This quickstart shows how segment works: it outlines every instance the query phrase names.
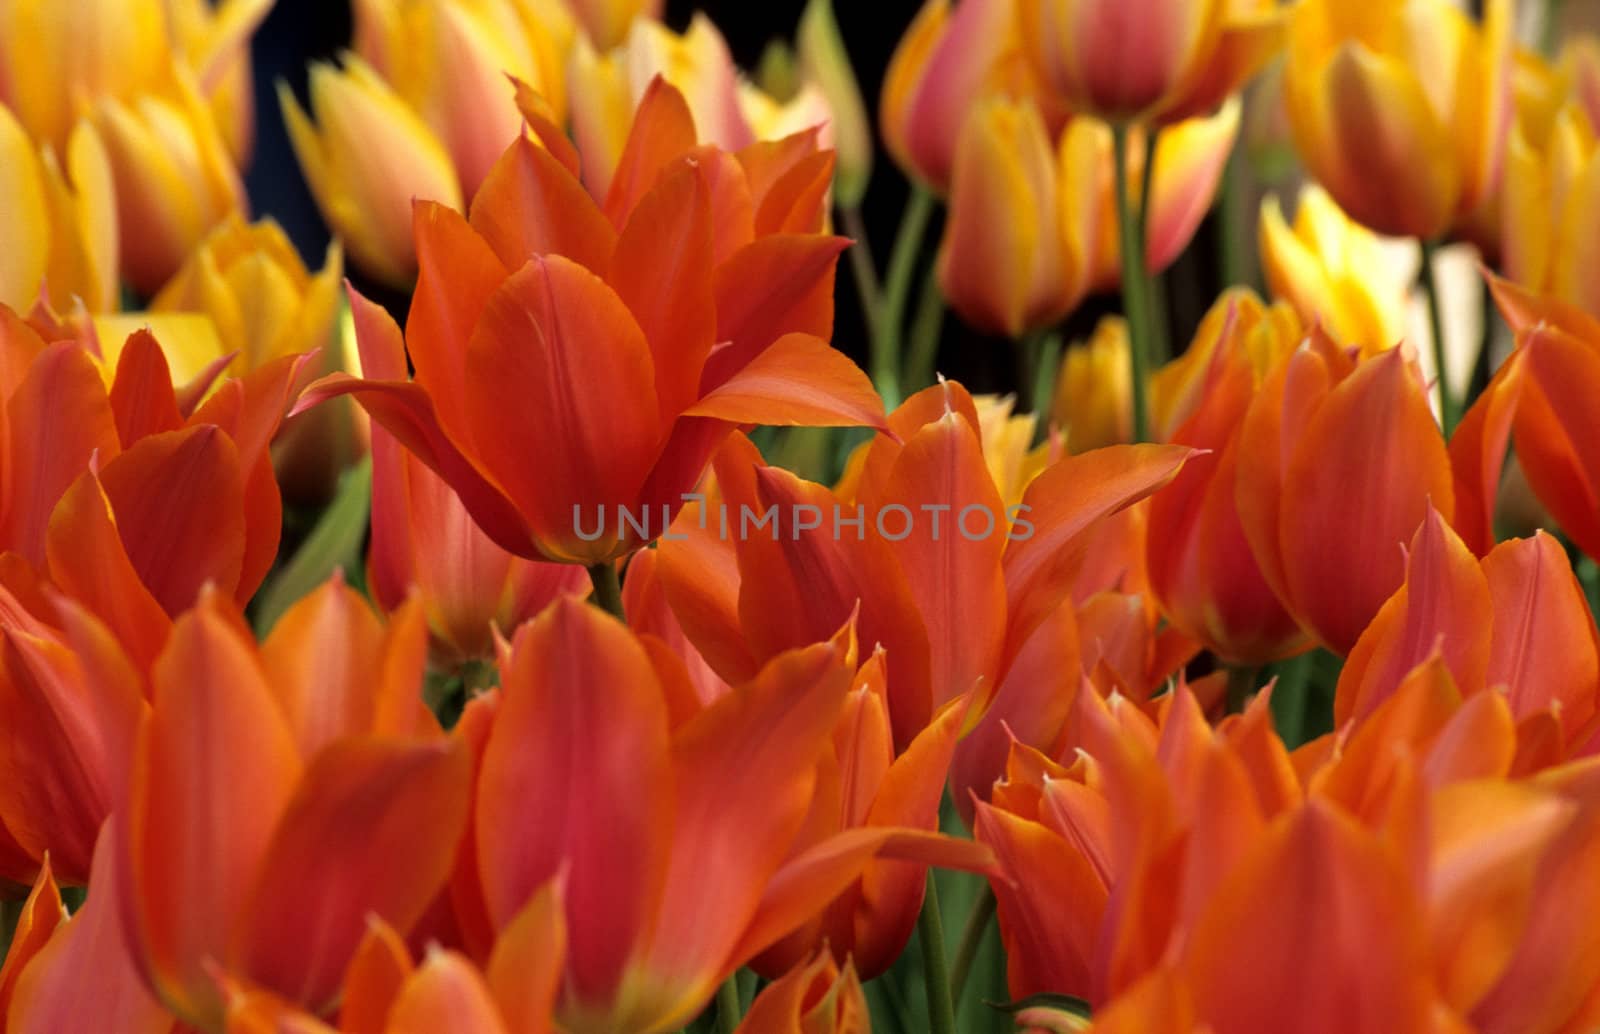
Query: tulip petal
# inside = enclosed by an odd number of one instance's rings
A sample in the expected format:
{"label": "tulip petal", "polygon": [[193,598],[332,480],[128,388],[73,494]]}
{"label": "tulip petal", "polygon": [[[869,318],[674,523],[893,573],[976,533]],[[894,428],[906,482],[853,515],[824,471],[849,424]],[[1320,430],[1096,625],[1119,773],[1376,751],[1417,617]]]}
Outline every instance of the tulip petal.
{"label": "tulip petal", "polygon": [[4,514],[0,522],[0,541],[37,567],[44,562],[46,529],[57,502],[97,454],[102,464],[117,455],[120,448],[117,429],[101,375],[89,353],[73,342],[60,342],[49,347],[34,362],[12,394],[6,408],[10,451],[6,458]]}
{"label": "tulip petal", "polygon": [[343,980],[339,1016],[341,1034],[385,1034],[388,1015],[404,983],[414,970],[409,951],[391,925],[377,917],[369,917],[366,931],[352,958]]}
{"label": "tulip petal", "polygon": [[[241,969],[262,985],[323,1013],[336,1001],[340,978],[366,931],[366,916],[376,913],[398,929],[410,929],[445,882],[464,822],[469,792],[470,760],[464,746],[453,740],[410,742],[357,737],[342,739],[320,752],[306,769],[261,861],[260,876],[234,942]],[[284,901],[299,901],[305,908],[284,909]],[[403,854],[406,865],[393,864]]]}
{"label": "tulip petal", "polygon": [[1114,514],[1148,496],[1175,478],[1193,450],[1177,446],[1138,445],[1109,447],[1058,460],[1033,480],[1024,493],[1003,559],[1008,606],[1007,653],[1013,655],[1030,634],[1068,594],[1074,569],[1080,562],[1085,539],[1079,535],[1101,518]]}
{"label": "tulip petal", "polygon": [[[1284,476],[1280,518],[1281,545],[1290,607],[1309,629],[1339,654],[1348,652],[1382,605],[1403,581],[1404,561],[1399,545],[1408,540],[1433,506],[1447,521],[1453,512],[1454,496],[1447,451],[1422,388],[1400,349],[1391,349],[1363,363],[1332,390],[1305,426]],[[1242,464],[1240,478],[1249,474]]]}
{"label": "tulip petal", "polygon": [[565,258],[552,256],[533,260],[506,281],[490,301],[468,347],[467,368],[475,386],[476,406],[468,415],[477,457],[501,479],[549,553],[566,559],[605,559],[624,534],[620,527],[603,528],[599,542],[580,541],[575,514],[579,507],[633,505],[663,443],[657,409],[654,367],[646,340],[621,300],[603,281]]}
{"label": "tulip petal", "polygon": [[502,699],[483,754],[474,820],[478,864],[489,915],[496,929],[505,929],[542,885],[567,868],[564,896],[571,925],[567,971],[569,992],[580,1001],[608,1002],[622,978],[623,967],[646,931],[664,877],[667,825],[672,816],[665,706],[649,659],[624,627],[583,603],[564,598],[518,632],[502,674]]}
{"label": "tulip petal", "polygon": [[702,369],[714,343],[717,328],[713,279],[712,211],[706,185],[695,166],[682,165],[668,173],[634,206],[611,257],[609,271],[600,270],[634,316],[651,347],[657,380],[661,421],[671,421],[697,398]]}
{"label": "tulip petal", "polygon": [[443,1030],[454,1034],[512,1034],[499,1016],[493,999],[482,978],[467,960],[458,954],[435,949],[407,981],[393,1007],[385,1034],[437,1034]]}
{"label": "tulip petal", "polygon": [[1517,353],[1505,362],[1477,401],[1469,408],[1449,440],[1448,449],[1454,476],[1456,507],[1454,525],[1458,534],[1475,554],[1483,557],[1494,545],[1494,510],[1521,391],[1524,365],[1523,354]]}
{"label": "tulip petal", "polygon": [[47,859],[41,865],[31,889],[20,910],[4,962],[0,967],[0,1015],[4,1015],[9,1009],[19,977],[47,945],[66,914],[54,876]]}
{"label": "tulip petal", "polygon": [[486,981],[509,1030],[517,1034],[548,1034],[552,1030],[551,1019],[561,987],[567,937],[562,893],[558,884],[549,884],[537,892],[500,935],[485,970]]}
{"label": "tulip petal", "polygon": [[604,274],[618,240],[616,232],[575,176],[548,150],[521,134],[491,168],[470,206],[470,223],[510,271],[537,255],[559,254],[599,274]]}
{"label": "tulip petal", "polygon": [[615,226],[622,226],[640,199],[654,186],[661,171],[671,160],[693,149],[698,140],[694,119],[682,94],[658,74],[649,84],[634,110],[632,126],[610,182],[604,206],[605,212]]}
{"label": "tulip petal", "polygon": [[241,631],[214,595],[178,621],[153,673],[153,711],[140,736],[123,832],[125,854],[116,863],[124,881],[122,904],[131,945],[144,977],[176,1011],[195,1022],[214,1023],[222,1017],[222,999],[207,970],[207,960],[225,960],[236,923],[246,908],[259,865],[299,777],[300,763],[289,729]]}
{"label": "tulip petal", "polygon": [[1600,422],[1585,400],[1594,397],[1589,393],[1600,389],[1600,355],[1587,343],[1550,326],[1537,326],[1521,338],[1527,368],[1521,397],[1517,405],[1514,430],[1518,458],[1535,493],[1563,529],[1587,554],[1600,556],[1600,452],[1592,444],[1600,440]]}
{"label": "tulip petal", "polygon": [[109,397],[122,447],[129,449],[139,438],[180,429],[186,421],[179,408],[168,365],[161,347],[147,328],[132,335],[122,347]]}
{"label": "tulip petal", "polygon": [[779,234],[760,238],[739,249],[715,271],[718,322],[717,340],[726,343],[709,357],[701,384],[702,391],[713,390],[783,335],[799,331],[828,341],[832,334],[834,273],[837,256],[851,243],[845,238],[816,235]]}
{"label": "tulip petal", "polygon": [[770,426],[868,426],[887,430],[882,402],[867,376],[846,356],[821,339],[805,333],[791,333],[779,338],[687,409],[685,414],[723,420],[733,423],[752,423]]}
{"label": "tulip petal", "polygon": [[[116,846],[118,834],[114,824],[108,823],[95,849],[91,882],[94,889],[83,906],[60,928],[20,974],[12,988],[9,1009],[0,1001],[10,1034],[59,1034],[66,1031],[116,1031],[128,1034],[171,1034],[173,1016],[150,992],[130,958],[121,923],[122,902]],[[19,950],[13,941],[13,954]]]}

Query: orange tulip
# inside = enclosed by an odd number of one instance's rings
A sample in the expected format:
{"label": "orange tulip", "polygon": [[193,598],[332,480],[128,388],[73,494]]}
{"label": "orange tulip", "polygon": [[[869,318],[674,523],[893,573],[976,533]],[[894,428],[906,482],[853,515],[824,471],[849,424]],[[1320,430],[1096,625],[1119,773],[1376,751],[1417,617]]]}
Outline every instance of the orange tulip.
{"label": "orange tulip", "polygon": [[1219,3],[1190,0],[1142,0],[1132,4],[1111,0],[1018,0],[1023,40],[1045,83],[1072,109],[1111,121],[1176,121],[1211,111],[1237,90],[1277,52],[1282,40],[1282,14],[1268,0],[1228,0]]}
{"label": "orange tulip", "polygon": [[[507,553],[480,530],[450,486],[402,446],[392,433],[378,425],[372,429],[373,470],[369,586],[375,602],[387,612],[401,608],[415,591],[423,605],[432,635],[435,660],[448,668],[472,660],[493,660],[495,629],[511,630],[542,611],[557,595],[588,593],[589,580],[575,567],[528,560]],[[377,379],[403,380],[407,371],[404,347],[397,329],[386,323],[381,333],[365,333],[360,340],[363,373]]]}
{"label": "orange tulip", "polygon": [[[306,394],[307,403],[348,392],[456,490],[477,523],[502,547],[519,556],[591,564],[621,556],[662,533],[715,447],[735,423],[882,425],[881,403],[858,368],[830,347],[833,266],[843,241],[817,233],[830,164],[804,137],[734,156],[697,145],[682,95],[660,82],[641,106],[627,156],[602,209],[591,201],[576,177],[570,144],[557,154],[524,138],[510,147],[474,201],[471,222],[439,204],[418,205],[416,230],[423,271],[407,327],[416,381],[326,378]],[[395,334],[386,313],[356,299],[358,336]],[[752,182],[767,188],[752,198]]]}
{"label": "orange tulip", "polygon": [[1357,642],[1341,674],[1335,700],[1335,720],[1362,719],[1391,694],[1409,672],[1437,653],[1464,694],[1491,687],[1504,691],[1512,716],[1520,721],[1554,720],[1558,747],[1572,744],[1594,716],[1600,680],[1600,652],[1595,625],[1581,588],[1557,542],[1547,535],[1503,541],[1480,561],[1432,509],[1409,545],[1405,583],[1384,605]]}
{"label": "orange tulip", "polygon": [[1536,495],[1568,536],[1590,556],[1600,555],[1600,517],[1594,504],[1600,482],[1589,408],[1582,401],[1600,376],[1600,321],[1574,306],[1554,298],[1541,297],[1507,281],[1491,277],[1491,287],[1502,312],[1517,334],[1518,346],[1467,414],[1449,449],[1463,500],[1458,528],[1471,549],[1482,556],[1493,544],[1493,511],[1508,443],[1514,441],[1518,461]]}
{"label": "orange tulip", "polygon": [[1441,236],[1495,190],[1500,179],[1511,112],[1511,0],[1490,0],[1482,27],[1445,0],[1408,0],[1371,5],[1351,5],[1328,0],[1297,4],[1289,18],[1284,94],[1297,148],[1311,173],[1356,220],[1381,233],[1430,240]]}
{"label": "orange tulip", "polygon": [[226,1004],[213,976],[221,969],[322,1014],[336,1002],[342,974],[374,913],[401,930],[415,923],[446,880],[469,804],[470,758],[464,743],[444,736],[420,699],[425,628],[415,605],[381,628],[363,599],[336,580],[292,607],[257,651],[232,605],[212,593],[178,621],[152,672],[152,708],[139,733],[127,802],[114,821],[125,934],[142,976],[168,1006],[188,1022],[213,1029],[221,1024]]}
{"label": "orange tulip", "polygon": [[1242,420],[1237,460],[1236,503],[1244,534],[1268,584],[1305,629],[1335,652],[1345,654],[1403,578],[1404,560],[1400,548],[1432,506],[1448,519],[1453,512],[1455,495],[1449,458],[1418,374],[1402,350],[1393,349],[1371,358],[1355,360],[1314,331],[1305,346],[1283,357],[1265,379]]}
{"label": "orange tulip", "polygon": [[141,671],[147,668],[164,640],[172,617],[188,608],[206,583],[244,603],[252,596],[276,557],[282,508],[267,449],[285,411],[300,389],[303,356],[284,357],[243,378],[225,380],[201,402],[220,371],[216,364],[189,387],[175,388],[160,346],[147,331],[134,334],[116,357],[115,374],[109,374],[84,344],[68,340],[45,347],[34,331],[0,308],[0,342],[14,359],[5,372],[7,469],[17,472],[0,498],[0,542],[32,572],[75,600],[107,625]]}
{"label": "orange tulip", "polygon": [[698,712],[678,713],[672,704],[688,677],[676,660],[596,609],[565,598],[520,630],[501,662],[502,686],[483,749],[473,824],[474,869],[457,872],[458,894],[476,898],[491,929],[505,930],[539,886],[563,872],[568,946],[556,1018],[565,1031],[675,1031],[704,1007],[722,981],[853,883],[868,860],[880,854],[926,864],[982,865],[987,855],[972,844],[896,827],[864,828],[829,836],[796,854],[814,798],[817,760],[837,720],[851,676],[839,646],[825,642],[783,653],[743,684]]}
{"label": "orange tulip", "polygon": [[[1280,333],[1284,324],[1251,295],[1239,292],[1221,299],[1204,323],[1223,326],[1197,347],[1209,350],[1204,392],[1194,412],[1173,431],[1172,442],[1207,451],[1190,461],[1171,487],[1151,498],[1148,534],[1150,582],[1168,620],[1230,663],[1257,665],[1294,653],[1307,646],[1304,634],[1277,598],[1252,552],[1236,499],[1245,417],[1267,365],[1254,362],[1247,340],[1254,336],[1267,339],[1268,347],[1283,355],[1292,342]],[[1203,323],[1199,337],[1208,338],[1208,329]]]}
{"label": "orange tulip", "polygon": [[90,125],[80,122],[74,127],[60,156],[51,148],[37,149],[11,111],[0,103],[0,190],[9,201],[0,217],[0,235],[7,241],[6,256],[0,260],[0,303],[24,312],[41,300],[57,311],[68,311],[78,298],[90,313],[117,306],[117,224],[110,164],[100,138]]}
{"label": "orange tulip", "polygon": [[808,964],[797,967],[758,993],[736,1034],[856,1034],[870,1030],[870,1016],[858,976],[849,961],[840,968],[829,953],[821,952]]}

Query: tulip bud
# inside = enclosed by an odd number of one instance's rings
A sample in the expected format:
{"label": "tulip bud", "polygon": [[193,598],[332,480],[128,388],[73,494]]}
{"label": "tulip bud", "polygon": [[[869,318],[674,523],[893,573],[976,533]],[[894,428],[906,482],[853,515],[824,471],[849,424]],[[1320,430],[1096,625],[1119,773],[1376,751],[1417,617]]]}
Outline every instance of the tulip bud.
{"label": "tulip bud", "polygon": [[838,162],[835,179],[835,193],[838,204],[845,209],[859,205],[871,176],[874,146],[870,124],[860,89],[830,0],[810,0],[801,17],[798,32],[798,53],[803,77],[821,90],[831,114],[831,126]]}
{"label": "tulip bud", "polygon": [[507,145],[518,136],[522,121],[505,76],[511,75],[531,86],[550,104],[557,121],[565,121],[565,101],[560,52],[553,34],[540,18],[509,0],[487,0],[471,4],[450,0],[364,0],[356,6],[358,52],[379,72],[428,124],[450,153],[466,196],[471,196]]}
{"label": "tulip bud", "polygon": [[1279,49],[1282,22],[1271,2],[1188,0],[1028,0],[1020,5],[1024,43],[1048,85],[1074,110],[1112,121],[1141,121],[1153,116],[1160,122],[1175,121],[1209,112],[1243,85]]}
{"label": "tulip bud", "polygon": [[1357,221],[1383,234],[1431,239],[1441,236],[1497,189],[1511,116],[1510,85],[1512,63],[1511,0],[1488,0],[1484,25],[1476,25],[1449,0],[1427,0],[1401,5],[1352,5],[1336,0],[1309,0],[1295,6],[1290,16],[1284,94],[1298,150],[1310,171]]}
{"label": "tulip bud", "polygon": [[761,991],[737,1030],[737,1034],[851,1034],[868,1029],[870,1016],[860,981],[852,965],[847,961],[841,969],[834,961],[830,953],[824,950],[810,963],[796,968]]}
{"label": "tulip bud", "polygon": [[886,71],[880,103],[879,119],[887,148],[903,170],[941,193],[949,188],[957,136],[973,100],[992,91],[1002,77],[1001,59],[1016,39],[1015,12],[1010,0],[962,0],[952,13],[949,0],[928,0],[901,40]]}
{"label": "tulip bud", "polygon": [[1504,269],[1508,276],[1533,290],[1569,302],[1600,316],[1600,257],[1593,248],[1600,227],[1600,146],[1595,135],[1597,126],[1576,99],[1559,111],[1543,148],[1533,147],[1519,135],[1510,150],[1505,187]]}
{"label": "tulip bud", "polygon": [[1120,317],[1103,318],[1087,342],[1071,346],[1063,355],[1056,390],[1053,419],[1064,431],[1068,451],[1075,453],[1129,441],[1131,437],[1131,378],[1128,359],[1128,334],[1126,321]]}
{"label": "tulip bud", "polygon": [[391,286],[408,286],[416,274],[416,257],[412,240],[412,199],[434,200],[459,210],[463,203],[461,188],[448,152],[435,135],[365,61],[347,53],[342,69],[326,62],[313,65],[310,75],[311,116],[302,109],[285,83],[279,83],[279,98],[290,137],[308,184],[326,220],[344,242],[356,264]]}
{"label": "tulip bud", "polygon": [[176,69],[162,89],[127,100],[102,98],[93,118],[103,140],[115,181],[123,277],[139,292],[152,295],[174,272],[217,222],[246,206],[243,187],[223,140],[194,83]]}
{"label": "tulip bud", "polygon": [[117,300],[117,230],[114,191],[108,159],[96,131],[85,122],[73,129],[67,145],[65,171],[49,146],[39,153],[11,113],[0,105],[0,195],[8,200],[0,211],[0,236],[7,244],[0,256],[0,304],[25,312],[40,298],[41,289],[48,289],[47,303],[55,310],[66,312],[77,298],[91,312],[115,307]]}
{"label": "tulip bud", "polygon": [[1400,278],[1380,239],[1345,215],[1323,188],[1311,185],[1301,190],[1292,230],[1285,220],[1276,195],[1265,198],[1261,206],[1260,247],[1265,276],[1274,296],[1289,300],[1306,324],[1320,323],[1337,341],[1370,353],[1397,344],[1405,333],[1407,282]]}
{"label": "tulip bud", "polygon": [[[313,276],[279,226],[268,219],[249,226],[235,213],[217,228],[151,302],[152,312],[204,312],[215,325],[222,353],[238,352],[233,367],[242,374],[283,356],[321,350],[320,368],[326,373],[340,368],[340,351],[329,346],[338,306],[338,287],[343,271],[342,254],[337,244],[331,246],[322,269]],[[289,422],[275,444],[275,461],[281,488],[292,498],[325,500],[355,450],[352,406],[345,405],[300,415]]]}
{"label": "tulip bud", "polygon": [[1042,118],[1032,105],[994,97],[977,103],[965,121],[957,145],[950,192],[950,209],[939,253],[939,283],[944,296],[964,319],[984,330],[1016,337],[1057,320],[1083,296],[1085,286],[1064,246],[1057,209],[1058,191],[1053,156]]}
{"label": "tulip bud", "polygon": [[660,19],[664,0],[561,0],[581,25],[593,47],[603,53],[621,44],[637,22]]}

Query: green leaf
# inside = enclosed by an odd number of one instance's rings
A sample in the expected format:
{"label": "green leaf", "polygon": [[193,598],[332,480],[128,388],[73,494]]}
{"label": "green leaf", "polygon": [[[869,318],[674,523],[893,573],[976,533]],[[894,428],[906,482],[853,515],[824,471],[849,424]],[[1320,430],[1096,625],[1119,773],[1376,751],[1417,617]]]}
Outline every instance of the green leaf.
{"label": "green leaf", "polygon": [[258,636],[264,637],[283,613],[295,602],[327,580],[335,570],[359,571],[370,511],[372,472],[369,456],[342,475],[335,497],[310,534],[291,559],[271,576],[254,599],[254,625]]}

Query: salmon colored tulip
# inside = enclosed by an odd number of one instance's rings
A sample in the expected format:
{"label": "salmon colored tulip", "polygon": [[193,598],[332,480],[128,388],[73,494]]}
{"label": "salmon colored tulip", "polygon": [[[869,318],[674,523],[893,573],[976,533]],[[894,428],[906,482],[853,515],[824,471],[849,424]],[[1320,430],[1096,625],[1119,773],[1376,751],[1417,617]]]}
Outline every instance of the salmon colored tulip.
{"label": "salmon colored tulip", "polygon": [[1027,97],[1029,90],[1016,91],[1016,65],[1021,63],[1015,0],[927,0],[897,46],[886,72],[879,104],[878,119],[888,151],[900,168],[941,194],[949,189],[956,160],[955,151],[964,121],[974,100],[999,91]]}
{"label": "salmon colored tulip", "polygon": [[1568,536],[1589,555],[1600,555],[1600,518],[1596,514],[1597,455],[1588,428],[1593,416],[1582,400],[1600,375],[1600,320],[1559,299],[1539,296],[1507,281],[1491,277],[1491,287],[1506,321],[1517,331],[1517,347],[1463,419],[1462,428],[1452,439],[1451,452],[1464,505],[1458,527],[1471,550],[1482,556],[1493,544],[1493,514],[1508,442],[1514,442],[1517,459],[1537,497]]}
{"label": "salmon colored tulip", "polygon": [[[507,553],[480,530],[450,486],[402,446],[390,432],[378,425],[371,430],[373,470],[369,586],[374,601],[387,612],[402,607],[414,591],[422,602],[432,634],[435,660],[449,668],[471,660],[493,660],[495,629],[509,631],[542,611],[558,594],[587,594],[590,581],[574,567],[528,560]],[[364,334],[361,339],[361,367],[366,375],[378,379],[404,380],[407,361],[399,332],[388,323],[385,332]],[[357,300],[366,318],[367,302]]]}
{"label": "salmon colored tulip", "polygon": [[673,724],[670,695],[687,678],[680,664],[593,607],[566,598],[520,629],[501,665],[501,697],[484,745],[473,820],[475,871],[457,875],[476,885],[489,927],[504,930],[541,884],[563,873],[568,945],[556,1021],[576,1034],[624,1029],[649,1034],[676,1030],[701,1011],[722,981],[853,883],[867,862],[879,854],[922,863],[981,866],[987,855],[972,844],[896,827],[863,828],[826,837],[795,855],[814,798],[817,760],[835,725],[851,678],[840,646],[826,642],[783,653],[721,699]]}
{"label": "salmon colored tulip", "polygon": [[1063,217],[1054,157],[1044,121],[1032,105],[997,97],[977,102],[961,126],[951,177],[950,208],[939,252],[939,281],[942,294],[964,320],[982,330],[1014,337],[1054,323],[1078,302],[1088,289],[1083,247],[1071,248],[1067,232],[1076,230],[1080,240],[1094,237],[1094,227]]}
{"label": "salmon colored tulip", "polygon": [[443,735],[420,699],[426,631],[416,605],[382,628],[361,598],[336,580],[290,608],[258,651],[233,605],[212,593],[179,620],[152,671],[152,710],[139,731],[127,802],[116,818],[116,860],[125,936],[144,980],[179,1017],[208,1029],[220,1026],[226,1007],[214,977],[220,969],[322,1014],[336,1003],[343,972],[374,913],[399,929],[409,929],[445,883],[469,806],[471,765],[466,745]]}
{"label": "salmon colored tulip", "polygon": [[858,976],[850,963],[839,966],[828,952],[822,952],[810,963],[796,967],[764,989],[757,996],[735,1034],[866,1034],[870,1029],[870,1015]]}
{"label": "salmon colored tulip", "polygon": [[1407,283],[1400,278],[1380,239],[1344,214],[1325,190],[1313,184],[1300,191],[1292,226],[1285,221],[1278,199],[1271,195],[1262,201],[1259,236],[1263,267],[1272,296],[1289,301],[1307,325],[1318,324],[1340,343],[1371,354],[1399,343],[1406,334]]}
{"label": "salmon colored tulip", "polygon": [[1279,49],[1283,36],[1282,13],[1268,0],[1226,0],[1222,3],[1193,0],[1145,0],[1132,4],[1111,0],[1017,0],[1028,53],[1046,83],[1071,109],[1114,122],[1170,122],[1210,112],[1244,85]]}
{"label": "salmon colored tulip", "polygon": [[[176,1020],[143,983],[129,955],[120,929],[122,898],[117,878],[113,843],[114,829],[110,824],[95,845],[92,882],[95,888],[88,901],[68,917],[48,864],[41,871],[24,909],[0,976],[0,1013],[8,1034],[48,1034],[72,1030],[115,1030],[132,1034],[175,1034]],[[85,974],[95,975],[86,985]]]}
{"label": "salmon colored tulip", "polygon": [[175,69],[151,91],[127,98],[105,97],[93,108],[93,119],[108,155],[116,192],[122,278],[143,294],[152,294],[181,267],[186,257],[221,220],[246,208],[242,183],[225,143],[197,87],[182,69]]}
{"label": "salmon colored tulip", "polygon": [[1430,240],[1439,238],[1498,188],[1511,118],[1512,2],[1490,0],[1481,27],[1448,0],[1391,0],[1376,4],[1346,4],[1333,0],[1313,0],[1296,6],[1289,17],[1284,94],[1297,148],[1309,171],[1353,218],[1379,233]]}
{"label": "salmon colored tulip", "polygon": [[1235,497],[1245,416],[1268,365],[1256,363],[1247,340],[1256,335],[1276,339],[1271,346],[1281,356],[1293,346],[1293,339],[1279,334],[1283,325],[1253,295],[1241,292],[1223,298],[1205,320],[1223,326],[1210,334],[1203,324],[1199,348],[1210,351],[1206,381],[1196,409],[1174,431],[1170,441],[1200,450],[1169,488],[1155,495],[1149,503],[1148,558],[1150,583],[1169,621],[1229,663],[1256,666],[1302,650],[1308,643],[1295,621],[1278,600],[1251,551]]}
{"label": "salmon colored tulip", "polygon": [[[151,313],[204,313],[213,322],[221,351],[234,355],[230,368],[239,372],[255,369],[281,357],[300,353],[319,352],[318,368],[324,373],[338,368],[343,358],[333,342],[343,264],[339,246],[331,245],[321,270],[310,272],[281,228],[270,219],[248,225],[235,213],[214,230],[149,304]],[[275,443],[275,465],[282,489],[293,499],[324,500],[330,495],[338,475],[360,447],[352,413],[333,409],[290,421]],[[160,317],[152,317],[152,324],[164,332]]]}
{"label": "salmon colored tulip", "polygon": [[609,53],[598,52],[579,39],[569,64],[573,136],[582,154],[584,182],[597,199],[606,197],[644,98],[658,76],[680,92],[688,106],[699,141],[727,151],[740,151],[760,141],[775,141],[819,127],[821,146],[832,147],[831,115],[824,95],[815,88],[803,88],[787,103],[781,103],[741,78],[724,37],[705,14],[697,14],[682,35],[655,21],[644,19],[634,21],[623,45]]}
{"label": "salmon colored tulip", "polygon": [[449,153],[465,195],[474,194],[507,145],[520,133],[522,120],[504,77],[511,74],[537,91],[550,104],[554,118],[563,122],[566,109],[561,49],[555,30],[536,7],[510,0],[360,0],[355,6],[357,51],[427,123]]}
{"label": "salmon colored tulip", "polygon": [[404,288],[414,282],[418,262],[411,235],[412,199],[429,199],[451,208],[462,208],[463,193],[451,154],[436,134],[363,59],[346,53],[342,68],[326,63],[313,64],[310,75],[310,115],[302,108],[285,83],[278,86],[279,102],[300,167],[325,219],[358,266],[387,285]]}
{"label": "salmon colored tulip", "polygon": [[1238,440],[1236,503],[1244,534],[1268,584],[1305,629],[1336,653],[1348,653],[1365,627],[1403,580],[1404,560],[1400,545],[1408,540],[1431,506],[1448,519],[1455,511],[1455,495],[1450,460],[1417,371],[1404,350],[1392,349],[1368,359],[1354,359],[1315,331],[1304,346],[1285,356],[1265,378],[1244,416]]}
{"label": "salmon colored tulip", "polygon": [[69,311],[78,299],[90,313],[115,308],[117,301],[118,248],[115,197],[109,161],[97,133],[87,123],[78,123],[68,138],[62,160],[52,149],[38,150],[8,108],[0,104],[0,190],[9,201],[0,215],[0,236],[8,243],[0,263],[0,303],[25,312],[41,299],[54,310]]}
{"label": "salmon colored tulip", "polygon": [[[417,206],[416,229],[423,271],[408,322],[407,345],[416,381],[327,378],[307,394],[307,403],[348,392],[458,492],[471,515],[494,541],[517,556],[592,564],[621,556],[661,534],[717,444],[736,423],[882,425],[881,403],[860,370],[824,342],[831,330],[833,265],[844,242],[818,232],[830,163],[803,138],[734,155],[698,146],[682,96],[661,82],[641,106],[631,147],[602,210],[578,183],[570,146],[562,157],[523,138],[509,149],[474,201],[470,221],[436,203]],[[356,299],[358,336],[395,334],[386,313]]]}

